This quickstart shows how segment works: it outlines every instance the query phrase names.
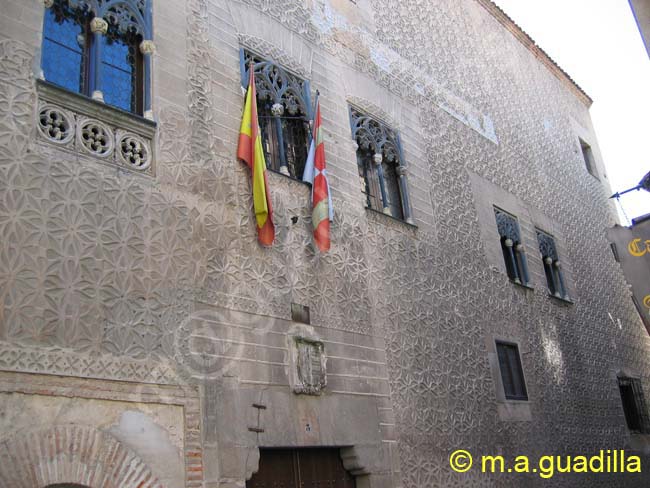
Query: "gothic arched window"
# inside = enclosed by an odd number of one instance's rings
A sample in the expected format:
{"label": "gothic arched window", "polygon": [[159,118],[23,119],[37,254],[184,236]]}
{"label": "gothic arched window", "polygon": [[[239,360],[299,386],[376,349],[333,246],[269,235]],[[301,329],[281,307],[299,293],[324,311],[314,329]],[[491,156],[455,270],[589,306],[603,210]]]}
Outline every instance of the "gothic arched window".
{"label": "gothic arched window", "polygon": [[499,232],[501,247],[508,276],[514,282],[522,285],[529,286],[529,281],[527,261],[519,227],[516,217],[502,210],[495,207],[494,209],[498,232]]}
{"label": "gothic arched window", "polygon": [[553,296],[567,300],[569,300],[569,296],[565,284],[563,275],[560,264],[559,257],[556,247],[554,238],[550,235],[538,229],[536,231],[540,253],[542,258],[549,291]]}
{"label": "gothic arched window", "polygon": [[69,90],[90,97],[126,111],[151,118],[151,56],[153,49],[151,38],[151,0],[46,0],[43,34],[42,65],[43,75],[46,80]]}
{"label": "gothic arched window", "polygon": [[274,62],[260,57],[242,48],[240,54],[242,86],[247,89],[250,65],[253,63],[257,93],[258,115],[267,168],[297,179],[302,179],[304,168],[308,153],[310,128],[309,123],[312,117],[309,82],[288,71]]}
{"label": "gothic arched window", "polygon": [[403,158],[400,137],[397,133],[379,121],[363,113],[355,107],[350,107],[350,119],[352,136],[357,145],[357,161],[360,179],[362,183],[362,190],[366,197],[366,204],[368,208],[379,211],[401,220],[412,223],[406,180],[406,171]]}

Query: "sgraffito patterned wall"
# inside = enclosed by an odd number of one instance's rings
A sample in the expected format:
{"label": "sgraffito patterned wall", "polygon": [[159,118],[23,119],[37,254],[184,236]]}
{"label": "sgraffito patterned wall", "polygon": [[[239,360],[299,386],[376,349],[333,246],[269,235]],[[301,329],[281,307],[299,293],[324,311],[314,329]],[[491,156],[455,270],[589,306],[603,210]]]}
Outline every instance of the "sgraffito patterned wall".
{"label": "sgraffito patterned wall", "polygon": [[[622,368],[639,374],[650,392],[650,343],[633,306],[619,268],[611,256],[604,230],[613,223],[603,184],[585,172],[572,123],[592,131],[587,107],[479,4],[471,0],[406,1],[380,0],[344,6],[342,1],[192,0],[154,4],[155,31],[160,33],[154,74],[155,112],[159,123],[154,176],[135,175],[54,146],[36,134],[36,92],[33,77],[36,40],[0,38],[0,365],[3,369],[174,384],[179,356],[173,341],[197,302],[288,319],[291,301],[310,305],[314,325],[385,338],[403,487],[542,486],[538,475],[456,474],[448,468],[448,453],[459,448],[482,454],[590,454],[601,449],[623,449],[629,440],[615,377]],[[234,157],[242,100],[239,84],[238,50],[240,43],[294,66],[321,90],[327,151],[336,208],[331,253],[317,256],[311,243],[307,186],[271,174],[277,241],[271,249],[261,249],[255,240],[248,173]],[[561,230],[575,303],[568,305],[551,299],[541,278],[532,291],[516,288],[502,271],[489,267],[484,248],[499,244],[483,241],[469,170],[537,209]],[[349,100],[396,125],[404,140],[416,229],[364,210],[346,112]],[[496,336],[519,340],[530,399],[531,421],[501,421],[485,343]],[[564,475],[545,481],[544,486],[640,487],[631,475]],[[173,69],[164,65],[173,51]],[[531,257],[531,269],[542,262]]]}

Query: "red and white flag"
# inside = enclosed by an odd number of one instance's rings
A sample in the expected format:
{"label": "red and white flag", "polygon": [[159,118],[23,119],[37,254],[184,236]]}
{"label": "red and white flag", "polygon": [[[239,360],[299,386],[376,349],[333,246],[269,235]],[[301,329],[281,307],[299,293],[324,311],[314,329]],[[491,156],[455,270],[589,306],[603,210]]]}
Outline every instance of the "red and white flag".
{"label": "red and white flag", "polygon": [[303,181],[312,183],[312,220],[314,240],[319,250],[324,253],[329,250],[331,245],[330,234],[330,224],[334,215],[329,185],[327,177],[324,145],[321,124],[320,103],[317,99],[312,139],[303,175]]}

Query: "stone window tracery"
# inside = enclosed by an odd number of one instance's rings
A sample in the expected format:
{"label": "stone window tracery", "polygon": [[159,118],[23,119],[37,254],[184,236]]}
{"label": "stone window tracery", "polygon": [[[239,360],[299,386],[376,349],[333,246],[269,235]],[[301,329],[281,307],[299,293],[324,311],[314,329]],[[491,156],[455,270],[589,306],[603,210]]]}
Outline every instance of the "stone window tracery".
{"label": "stone window tracery", "polygon": [[356,144],[357,162],[360,180],[362,184],[362,191],[366,197],[366,204],[368,208],[379,211],[398,219],[413,223],[410,206],[406,177],[407,173],[399,134],[378,120],[364,113],[356,107],[350,106],[349,112],[352,137]]}
{"label": "stone window tracery", "polygon": [[271,60],[267,60],[245,49],[240,49],[240,61],[243,87],[247,88],[251,63],[253,64],[257,92],[258,112],[263,147],[268,168],[296,179],[302,178],[309,147],[310,122],[312,113],[309,82],[292,73]]}
{"label": "stone window tracery", "polygon": [[549,292],[555,297],[569,300],[569,296],[566,287],[554,238],[550,235],[540,230],[536,231],[540,251],[543,262]]}
{"label": "stone window tracery", "polygon": [[153,44],[151,40],[151,0],[43,0],[46,8],[43,29],[42,70],[46,80],[70,91],[84,95],[129,112],[151,118],[151,56],[153,52]]}
{"label": "stone window tracery", "polygon": [[500,238],[500,243],[508,276],[514,283],[530,286],[529,279],[527,260],[524,247],[522,241],[519,226],[516,217],[496,207],[494,209],[497,226]]}

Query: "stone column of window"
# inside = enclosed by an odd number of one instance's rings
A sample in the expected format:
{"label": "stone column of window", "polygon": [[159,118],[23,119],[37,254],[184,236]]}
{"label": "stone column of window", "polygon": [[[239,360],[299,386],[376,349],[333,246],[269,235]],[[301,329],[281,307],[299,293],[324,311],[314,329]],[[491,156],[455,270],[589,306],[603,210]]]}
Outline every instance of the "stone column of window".
{"label": "stone column of window", "polygon": [[522,280],[523,284],[528,286],[530,281],[529,278],[529,274],[528,270],[527,259],[524,248],[522,244],[518,244],[514,247],[521,263],[521,268]]}
{"label": "stone column of window", "polygon": [[508,255],[510,260],[513,271],[514,276],[513,281],[518,284],[522,284],[519,276],[518,268],[513,248],[514,244],[512,240],[508,238],[504,242],[505,245],[508,251]]}
{"label": "stone column of window", "polygon": [[383,213],[388,215],[392,215],[390,209],[390,203],[389,203],[385,186],[385,178],[383,172],[382,161],[383,163],[383,155],[380,153],[375,153],[373,156],[373,161],[377,169],[377,173],[380,185],[381,196],[382,200]]}
{"label": "stone column of window", "polygon": [[550,257],[545,257],[544,260],[545,263],[549,268],[553,289],[552,291],[555,297],[561,297],[559,283],[558,283],[556,270],[554,267],[553,259]]}
{"label": "stone column of window", "polygon": [[281,117],[284,113],[284,106],[280,103],[274,103],[271,108],[271,112],[273,116],[276,128],[277,137],[280,162],[279,172],[283,174],[289,176],[290,174],[288,169],[284,145],[284,140]]}
{"label": "stone column of window", "polygon": [[[42,61],[41,57],[42,53],[40,49],[37,54],[38,58],[36,61],[37,61],[38,71],[38,78],[45,81],[45,77],[44,72],[42,68]],[[53,7],[54,3],[54,0],[41,0],[43,5],[45,9],[49,9]]]}
{"label": "stone column of window", "polygon": [[561,269],[560,263],[559,261],[555,261],[552,265],[556,268],[555,270],[555,274],[557,274],[559,284],[560,288],[559,290],[561,294],[561,295],[564,299],[568,299],[569,298],[566,289]]}
{"label": "stone column of window", "polygon": [[407,223],[411,224],[415,223],[413,221],[411,208],[410,203],[410,198],[408,192],[408,188],[407,179],[408,171],[406,167],[400,165],[395,169],[399,177],[400,192],[402,199],[402,205],[404,214],[404,218]]}
{"label": "stone column of window", "polygon": [[155,51],[155,46],[152,40],[143,40],[140,45],[139,48],[144,58],[144,87],[143,114],[145,118],[153,120],[151,88],[152,58]]}
{"label": "stone column of window", "polygon": [[99,101],[104,102],[101,79],[101,60],[102,36],[106,34],[108,29],[108,25],[107,21],[100,17],[94,17],[91,21],[90,25],[91,31],[94,37],[93,39],[91,59],[92,60],[91,69],[91,80],[92,98]]}

